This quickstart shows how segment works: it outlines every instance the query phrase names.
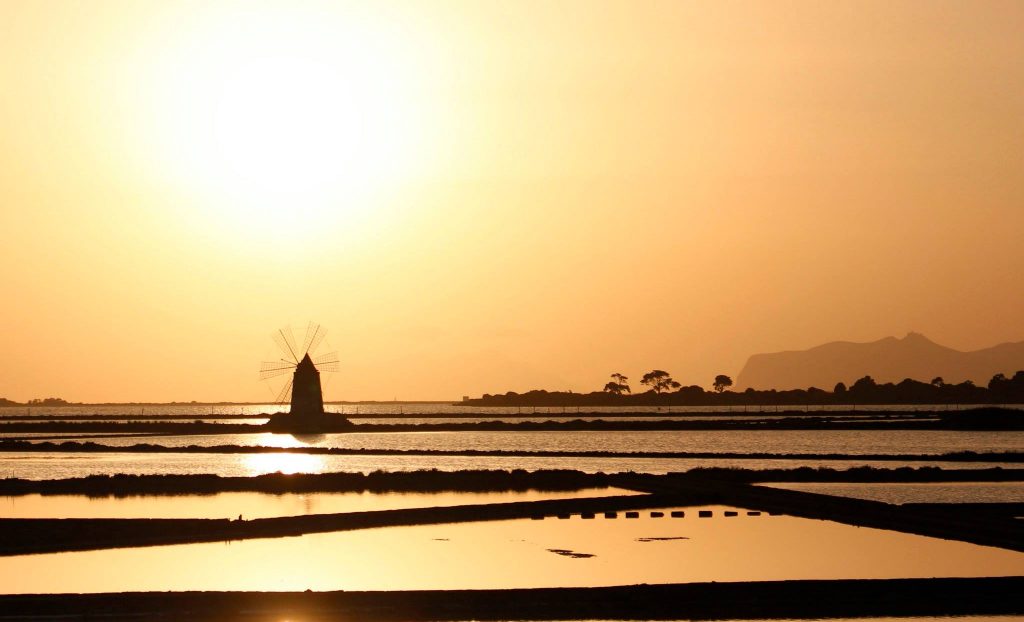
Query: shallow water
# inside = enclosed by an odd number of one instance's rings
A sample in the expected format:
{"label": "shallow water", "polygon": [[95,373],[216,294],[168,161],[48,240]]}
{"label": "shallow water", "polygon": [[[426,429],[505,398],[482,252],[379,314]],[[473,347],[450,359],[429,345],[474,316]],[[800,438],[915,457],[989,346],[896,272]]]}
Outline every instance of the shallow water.
{"label": "shallow water", "polygon": [[331,447],[357,449],[391,450],[564,451],[768,453],[905,454],[939,454],[968,450],[979,452],[1024,451],[1024,431],[979,432],[884,430],[772,430],[753,431],[733,430],[691,430],[687,431],[613,431],[401,432],[301,435],[265,433],[249,434],[181,435],[103,438],[93,441],[108,446],[128,446],[141,443],[181,447],[192,445],[202,446],[233,445],[283,447]]}
{"label": "shallow water", "polygon": [[1,593],[23,593],[214,590],[340,590],[466,589],[620,585],[641,583],[718,582],[815,579],[1007,576],[1024,574],[1024,553],[894,532],[784,516],[723,516],[724,506],[712,506],[713,518],[697,518],[697,508],[685,508],[686,518],[652,518],[648,510],[638,519],[619,518],[516,520],[390,528],[316,534],[284,538],[8,557],[0,558]]}
{"label": "shallow water", "polygon": [[766,483],[761,486],[877,501],[894,504],[915,503],[1024,503],[1024,482],[945,482],[941,483]]}
{"label": "shallow water", "polygon": [[[571,469],[591,473],[633,472],[659,474],[685,471],[700,467],[759,469],[789,469],[801,467],[845,469],[861,466],[890,469],[908,465],[899,461],[845,460],[737,459],[617,458],[589,458],[494,456],[341,456],[283,453],[253,454],[12,452],[1,452],[0,457],[0,478],[57,479],[109,474],[210,474],[239,477],[278,472],[297,473],[404,471],[431,469],[446,471],[485,469],[490,470],[514,470]],[[950,469],[1019,468],[1020,464],[975,462],[916,461],[908,464],[914,467],[933,466]]]}
{"label": "shallow water", "polygon": [[345,492],[341,493],[271,494],[251,492],[230,492],[205,495],[154,495],[119,497],[90,497],[82,495],[29,495],[0,497],[0,518],[234,518],[241,515],[246,519],[315,514],[373,511],[412,508],[594,497],[639,494],[633,491],[615,488],[590,488],[576,491],[538,491],[403,493]]}

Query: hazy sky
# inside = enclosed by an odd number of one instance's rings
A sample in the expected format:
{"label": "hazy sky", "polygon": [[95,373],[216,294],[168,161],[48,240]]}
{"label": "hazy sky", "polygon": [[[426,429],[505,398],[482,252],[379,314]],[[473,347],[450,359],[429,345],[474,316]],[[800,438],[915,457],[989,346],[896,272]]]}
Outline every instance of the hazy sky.
{"label": "hazy sky", "polygon": [[300,2],[46,2],[6,0],[0,11],[0,396],[21,400],[52,395],[75,401],[262,400],[277,388],[257,380],[259,361],[276,353],[269,333],[285,324],[323,323],[343,363],[324,388],[328,399],[440,399],[532,388],[596,390],[618,371],[636,380],[652,367],[668,370],[682,383],[709,386],[716,373],[735,375],[751,353],[804,348],[837,339],[867,341],[914,330],[958,349],[1024,339],[1024,2],[557,2],[409,2],[356,4]]}

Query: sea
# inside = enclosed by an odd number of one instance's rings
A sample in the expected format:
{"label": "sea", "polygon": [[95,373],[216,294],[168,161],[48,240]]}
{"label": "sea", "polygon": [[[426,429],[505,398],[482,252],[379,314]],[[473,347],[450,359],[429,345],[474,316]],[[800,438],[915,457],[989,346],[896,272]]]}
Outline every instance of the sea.
{"label": "sea", "polygon": [[[207,473],[229,476],[309,472],[442,469],[573,469],[588,472],[624,472],[669,473],[703,467],[762,469],[875,467],[1017,468],[1019,464],[998,459],[974,462],[956,462],[943,459],[942,454],[965,451],[992,453],[1024,451],[1024,432],[982,431],[895,430],[714,430],[622,431],[458,431],[388,432],[306,435],[275,433],[182,435],[54,433],[1,433],[0,438],[15,438],[37,442],[86,441],[112,447],[108,452],[0,452],[0,478],[50,479],[102,474],[184,474]],[[356,423],[420,423],[586,419],[613,419],[625,412],[643,413],[640,419],[654,420],[689,416],[711,419],[722,416],[750,418],[782,417],[794,407],[690,407],[480,408],[441,403],[328,404],[327,410],[349,416]],[[184,416],[235,423],[260,423],[283,407],[275,404],[173,404],[48,407],[8,407],[0,409],[0,421],[39,416],[59,418],[86,415],[108,416],[123,421],[135,417]],[[363,455],[327,455],[311,453],[196,453],[188,448],[228,445],[275,448],[334,448],[366,451]],[[857,406],[863,412],[912,412],[956,408],[919,406]],[[182,449],[179,453],[140,453],[113,449],[144,443]],[[508,455],[568,451],[637,454],[613,457]],[[654,452],[740,454],[708,458],[662,458],[645,455]],[[501,455],[416,455],[416,452],[467,452],[506,452]],[[854,407],[800,407],[799,412],[849,410]],[[797,454],[844,454],[844,459],[801,458]],[[879,456],[924,455],[924,460],[884,460]],[[246,419],[216,419],[228,415],[245,415]],[[770,457],[746,457],[741,454],[774,454]]]}
{"label": "sea", "polygon": [[[1017,552],[921,536],[719,506],[674,508],[611,519],[579,514],[449,525],[424,525],[251,540],[0,557],[0,594],[190,590],[310,590],[441,589],[617,585],[670,582],[1018,575],[1024,572],[1024,555]],[[572,469],[587,472],[660,474],[712,467],[753,469],[942,467],[947,469],[1020,468],[1020,463],[999,459],[1000,452],[1024,452],[1024,431],[892,430],[408,431],[309,435],[265,432],[188,435],[121,433],[1,433],[0,437],[40,442],[84,441],[106,446],[103,451],[0,451],[0,478],[55,479],[121,474],[213,474],[223,476],[336,472]],[[0,517],[260,517],[521,500],[523,494],[541,498],[573,498],[562,493],[531,491],[440,496],[358,492],[296,494],[228,493],[201,496],[33,495],[0,496]],[[472,408],[446,404],[332,404],[327,409],[351,417],[355,423],[419,423],[623,418],[623,412],[642,413],[642,419],[739,417],[760,419],[791,416],[773,408]],[[1024,503],[1022,482],[875,484],[773,482],[772,486],[895,503],[948,502]],[[0,422],[42,415],[55,420],[91,414],[122,421],[136,417],[175,416],[236,423],[260,423],[282,407],[271,404],[138,405],[0,408]],[[991,454],[983,462],[956,462],[943,455],[964,450]],[[654,451],[722,454],[712,458],[658,458]],[[864,412],[933,410],[927,407],[857,407]],[[129,451],[130,446],[144,443],[170,449],[157,452]],[[574,493],[595,497],[627,492],[609,489]],[[266,447],[261,453],[239,453],[237,447]],[[842,454],[841,459],[805,458],[811,454]],[[326,448],[349,450],[348,454],[315,453]],[[409,559],[430,559],[432,564],[408,564]]]}

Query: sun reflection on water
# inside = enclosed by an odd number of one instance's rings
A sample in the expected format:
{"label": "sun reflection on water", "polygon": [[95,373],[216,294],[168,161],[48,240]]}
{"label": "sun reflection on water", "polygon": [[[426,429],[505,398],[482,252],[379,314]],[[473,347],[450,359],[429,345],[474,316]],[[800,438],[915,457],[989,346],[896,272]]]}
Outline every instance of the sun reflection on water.
{"label": "sun reflection on water", "polygon": [[518,519],[351,530],[277,538],[0,557],[0,593],[25,594],[64,592],[184,591],[282,591],[498,589],[680,583],[806,580],[1019,576],[1024,570],[1024,553],[832,522],[747,512],[728,506],[702,506],[638,512],[636,516],[570,513],[565,518],[550,516],[540,520]]}
{"label": "sun reflection on water", "polygon": [[260,475],[278,472],[284,474],[307,473],[320,473],[325,471],[326,462],[323,456],[304,454],[282,453],[274,453],[272,454],[252,454],[239,457],[246,472],[250,475]]}

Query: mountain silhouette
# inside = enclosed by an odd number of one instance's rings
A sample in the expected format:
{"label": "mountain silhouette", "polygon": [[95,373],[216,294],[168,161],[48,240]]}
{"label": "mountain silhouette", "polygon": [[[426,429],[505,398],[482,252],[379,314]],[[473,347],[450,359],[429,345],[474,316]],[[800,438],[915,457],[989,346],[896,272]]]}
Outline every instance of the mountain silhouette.
{"label": "mountain silhouette", "polygon": [[1024,369],[1024,342],[1006,343],[971,352],[963,352],[937,344],[921,334],[911,332],[901,339],[889,337],[871,343],[832,342],[806,350],[757,354],[750,357],[737,378],[736,386],[739,391],[747,388],[787,390],[814,387],[830,390],[840,381],[849,385],[863,376],[870,375],[879,383],[898,382],[906,378],[928,382],[939,376],[947,383],[957,383],[969,380],[985,387],[994,374],[1001,373],[1011,375],[1017,370]]}

